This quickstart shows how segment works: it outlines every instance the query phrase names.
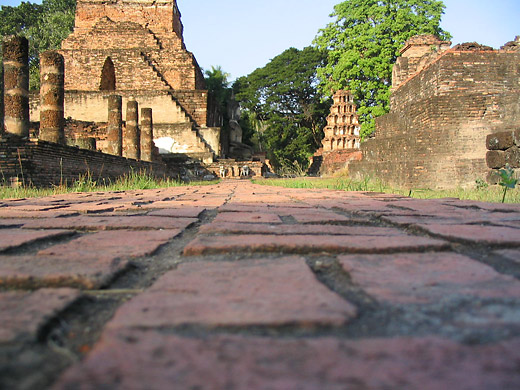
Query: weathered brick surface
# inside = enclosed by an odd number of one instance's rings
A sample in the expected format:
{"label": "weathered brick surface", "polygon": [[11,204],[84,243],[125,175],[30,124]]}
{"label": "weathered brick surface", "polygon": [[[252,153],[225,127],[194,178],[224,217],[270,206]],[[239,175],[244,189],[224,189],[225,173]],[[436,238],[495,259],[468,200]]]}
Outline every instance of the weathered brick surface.
{"label": "weathered brick surface", "polygon": [[[200,263],[184,264],[162,277],[150,290],[123,306],[108,325],[109,328],[133,327],[164,327],[187,324],[199,324],[211,326],[279,325],[296,324],[305,326],[316,325],[340,325],[356,316],[356,308],[326,288],[318,282],[301,257],[280,258],[276,262],[265,260],[213,263]],[[286,278],[290,274],[290,283]]]}
{"label": "weathered brick surface", "polygon": [[146,256],[152,254],[160,247],[179,234],[182,230],[174,229],[169,230],[149,231],[136,231],[122,230],[101,232],[85,235],[81,237],[64,244],[55,245],[37,252],[40,256],[45,256],[49,255],[64,258],[87,258],[94,259],[102,257],[122,258]]}
{"label": "weathered brick surface", "polygon": [[450,240],[459,241],[466,241],[490,244],[520,245],[520,229],[505,227],[474,225],[461,225],[453,224],[449,225],[433,224],[418,224],[417,226],[435,235],[437,235]]}
{"label": "weathered brick surface", "polygon": [[279,217],[273,214],[258,213],[248,212],[228,212],[224,213],[220,213],[215,220],[216,223],[231,222],[239,222],[262,223],[280,223],[282,222]]}
{"label": "weathered brick surface", "polygon": [[127,269],[129,261],[113,253],[105,255],[103,250],[85,254],[86,248],[83,253],[78,254],[65,252],[54,255],[45,255],[33,256],[29,255],[19,256],[0,256],[0,286],[29,289],[43,287],[74,287],[92,289],[104,287],[117,275]]}
{"label": "weathered brick surface", "polygon": [[434,254],[408,254],[373,256],[341,256],[339,260],[343,267],[352,277],[355,282],[376,299],[393,303],[435,303],[442,299],[451,299],[455,297],[478,297],[495,298],[520,297],[520,281],[508,276],[500,275],[490,267],[464,256],[447,252]]}
{"label": "weathered brick surface", "polygon": [[184,229],[198,220],[194,218],[168,218],[156,216],[110,216],[106,217],[92,216],[80,216],[76,217],[32,220],[25,223],[23,228],[31,228],[36,229],[47,228],[61,228],[85,230],[113,230],[118,229],[143,230],[174,229]]}
{"label": "weathered brick surface", "polygon": [[2,229],[0,237],[0,252],[9,249],[15,248],[22,245],[26,245],[34,242],[49,239],[62,237],[73,234],[73,232],[66,230],[55,230],[39,231],[35,230],[31,231],[23,231],[16,229]]}
{"label": "weathered brick surface", "polygon": [[236,234],[268,234],[293,235],[298,234],[307,235],[311,234],[316,235],[336,235],[340,236],[344,235],[367,236],[402,236],[406,234],[398,229],[377,227],[357,226],[325,225],[319,225],[307,224],[303,225],[275,224],[234,223],[228,222],[216,223],[214,220],[211,224],[203,225],[200,229],[201,233],[209,234],[213,233]]}
{"label": "weathered brick surface", "polygon": [[54,389],[153,389],[171,388],[174,383],[177,390],[192,389],[325,390],[355,389],[372,390],[392,389],[413,390],[419,389],[430,390],[459,389],[464,390],[514,389],[520,386],[518,363],[520,359],[520,341],[516,339],[492,345],[474,346],[463,346],[450,341],[435,338],[417,339],[411,338],[344,340],[332,338],[302,339],[284,339],[220,335],[201,339],[176,336],[153,331],[126,330],[107,333],[86,361],[75,366],[62,377]]}
{"label": "weathered brick surface", "polygon": [[340,253],[344,252],[359,253],[382,253],[394,251],[407,251],[442,250],[448,246],[445,241],[421,237],[410,236],[394,237],[344,236],[340,239],[336,236],[292,235],[238,235],[234,236],[220,236],[198,237],[185,247],[184,255],[199,255],[215,253],[240,252],[274,252],[297,253],[314,253],[319,252]]}
{"label": "weathered brick surface", "polygon": [[81,295],[77,290],[66,288],[59,289],[42,289],[31,292],[16,291],[0,292],[0,310],[2,321],[2,325],[0,328],[0,343],[12,342],[21,337],[28,337],[35,340],[38,332],[42,327],[58,313],[63,310]]}
{"label": "weathered brick surface", "polygon": [[166,217],[187,218],[198,218],[202,212],[203,212],[207,209],[204,207],[183,207],[175,208],[170,205],[170,208],[166,209],[155,210],[147,213],[147,215],[154,216]]}
{"label": "weathered brick surface", "polygon": [[[121,192],[66,194],[43,198],[0,200],[0,241],[10,242],[8,234],[44,234],[37,243],[15,247],[0,255],[0,359],[0,388],[109,389],[292,389],[515,389],[520,386],[519,365],[520,298],[519,261],[520,206],[448,199],[418,200],[393,195],[268,187],[232,180],[216,185]],[[66,370],[71,355],[67,350],[83,356]],[[57,226],[65,227],[64,236],[52,238]],[[79,292],[65,287],[86,290],[78,302]]]}

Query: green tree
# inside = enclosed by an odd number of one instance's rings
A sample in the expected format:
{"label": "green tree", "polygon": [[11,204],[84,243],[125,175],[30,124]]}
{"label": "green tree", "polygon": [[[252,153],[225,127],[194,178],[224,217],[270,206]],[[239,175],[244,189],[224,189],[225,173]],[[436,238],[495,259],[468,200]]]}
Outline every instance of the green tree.
{"label": "green tree", "polygon": [[29,57],[30,89],[35,90],[39,89],[39,53],[48,50],[59,49],[61,41],[71,33],[74,24],[75,0],[43,0],[41,5],[25,2],[16,7],[2,6],[0,10],[0,34],[2,38],[11,35],[23,35],[29,40]]}
{"label": "green tree", "polygon": [[337,89],[348,89],[352,91],[358,105],[358,112],[362,126],[362,136],[366,137],[374,130],[375,118],[388,112],[392,69],[401,48],[410,37],[419,34],[433,34],[442,39],[449,39],[451,35],[440,27],[440,21],[445,7],[442,1],[430,0],[347,0],[336,5],[331,16],[337,19],[320,31],[314,42],[319,49],[329,51],[326,65],[318,69],[318,76],[320,80],[320,88],[327,96]]}
{"label": "green tree", "polygon": [[331,103],[323,100],[317,89],[318,83],[316,72],[317,67],[325,65],[326,54],[322,51],[312,47],[307,47],[302,50],[291,48],[272,59],[265,67],[257,69],[249,75],[238,79],[234,85],[237,100],[248,113],[246,117],[251,121],[250,126],[244,125],[245,128],[254,128],[261,134],[257,135],[273,164],[278,169],[296,163],[302,170],[307,166],[309,156],[320,146],[327,114]]}
{"label": "green tree", "polygon": [[205,78],[206,86],[208,90],[212,95],[214,97],[222,112],[223,113],[226,108],[226,104],[232,93],[232,89],[230,88],[228,79],[230,75],[224,71],[220,66],[213,67],[212,65],[211,70],[205,70]]}

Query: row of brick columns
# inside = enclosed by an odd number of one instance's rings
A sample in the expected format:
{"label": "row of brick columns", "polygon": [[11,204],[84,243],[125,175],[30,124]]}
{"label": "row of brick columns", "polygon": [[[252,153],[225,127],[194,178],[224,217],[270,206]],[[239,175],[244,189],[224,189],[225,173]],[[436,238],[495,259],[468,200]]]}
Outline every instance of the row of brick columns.
{"label": "row of brick columns", "polygon": [[138,103],[134,98],[130,98],[127,103],[125,141],[125,148],[123,148],[123,140],[122,99],[121,95],[110,95],[108,101],[108,113],[107,136],[108,145],[107,149],[107,153],[145,161],[152,161],[153,139],[153,131],[152,108],[141,108],[141,122],[139,127],[139,108]]}
{"label": "row of brick columns", "polygon": [[[28,60],[28,40],[23,37],[12,37],[3,43],[4,77],[4,125],[0,127],[0,134],[5,131],[23,138],[29,138],[29,83]],[[108,101],[107,153],[143,161],[152,161],[153,137],[152,108],[141,108],[141,126],[139,126],[138,105],[136,99],[130,98],[127,103],[125,141],[125,151],[123,147],[122,97],[118,95],[110,95]],[[40,74],[41,78],[40,99],[40,140],[61,144],[65,144],[64,121],[64,57],[56,51],[48,51],[40,54]]]}

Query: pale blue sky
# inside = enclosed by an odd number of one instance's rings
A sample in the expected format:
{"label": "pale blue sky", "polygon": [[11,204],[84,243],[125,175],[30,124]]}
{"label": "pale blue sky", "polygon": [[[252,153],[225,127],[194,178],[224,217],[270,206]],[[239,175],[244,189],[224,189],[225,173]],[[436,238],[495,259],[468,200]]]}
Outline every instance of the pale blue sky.
{"label": "pale blue sky", "polygon": [[[329,16],[333,10],[333,6],[342,0],[195,0],[177,0],[185,30],[184,35],[187,48],[194,53],[201,67],[208,69],[212,66],[219,65],[234,78],[249,74],[258,67],[262,67],[271,59],[289,47],[302,48],[310,44],[319,30],[332,20]],[[497,48],[520,34],[520,0],[444,0],[446,9],[441,26],[453,35],[453,44],[474,41]],[[0,5],[17,5],[21,0],[0,0]]]}

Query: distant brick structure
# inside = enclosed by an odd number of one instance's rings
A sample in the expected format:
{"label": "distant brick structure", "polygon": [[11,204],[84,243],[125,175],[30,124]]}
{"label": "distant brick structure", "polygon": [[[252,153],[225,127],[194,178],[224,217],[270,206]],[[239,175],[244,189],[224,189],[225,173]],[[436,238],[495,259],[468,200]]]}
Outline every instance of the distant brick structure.
{"label": "distant brick structure", "polygon": [[520,118],[520,85],[519,81],[520,43],[518,38],[498,50],[472,43],[459,45],[448,50],[448,43],[431,36],[420,36],[409,39],[394,68],[390,113],[376,119],[375,137],[362,144],[363,161],[350,164],[349,171],[355,176],[366,176],[377,177],[391,185],[410,188],[447,188],[461,186],[473,186],[476,179],[485,179],[489,173],[486,164],[486,137],[490,134],[517,128]]}
{"label": "distant brick structure", "polygon": [[[65,57],[65,117],[92,122],[107,122],[107,105],[109,95],[116,93],[122,97],[122,109],[126,112],[126,104],[131,96],[142,106],[154,108],[155,143],[163,153],[177,152],[203,154],[209,160],[220,153],[220,131],[221,117],[206,90],[203,74],[192,53],[187,51],[183,39],[183,28],[180,14],[175,0],[77,0],[74,32],[62,42],[61,54]],[[39,114],[38,107],[32,106],[32,113],[35,118]]]}
{"label": "distant brick structure", "polygon": [[327,125],[324,130],[325,135],[322,141],[322,146],[313,157],[311,164],[311,174],[317,174],[330,175],[346,167],[350,161],[360,159],[361,155],[359,151],[360,143],[360,129],[356,106],[354,102],[354,98],[350,91],[338,90],[333,96],[333,103],[331,107],[330,113],[327,118]]}

